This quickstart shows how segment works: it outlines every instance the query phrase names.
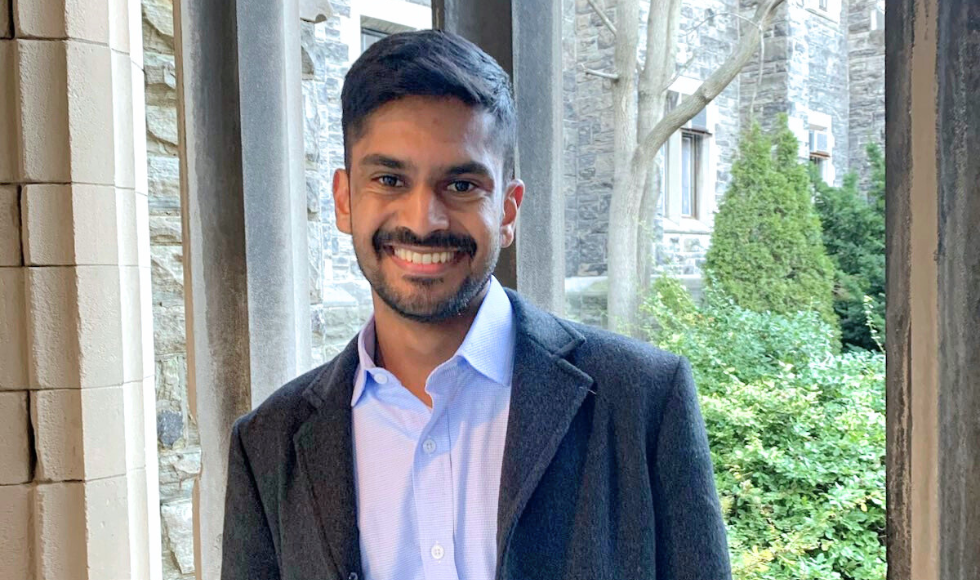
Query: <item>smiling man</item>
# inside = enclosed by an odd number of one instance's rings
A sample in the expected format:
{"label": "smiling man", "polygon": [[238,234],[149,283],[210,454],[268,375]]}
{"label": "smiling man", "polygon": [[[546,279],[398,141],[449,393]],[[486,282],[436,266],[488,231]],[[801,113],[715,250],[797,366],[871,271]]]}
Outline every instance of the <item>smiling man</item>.
{"label": "smiling man", "polygon": [[393,35],[372,45],[348,72],[342,94],[345,166],[333,176],[337,228],[352,237],[358,264],[373,289],[374,315],[335,360],[289,383],[235,425],[231,442],[223,550],[223,579],[383,580],[600,579],[722,580],[730,577],[725,533],[714,484],[706,436],[689,367],[683,359],[623,337],[555,318],[502,287],[492,276],[501,248],[512,244],[525,185],[513,176],[516,118],[509,80],[498,64],[472,44],[448,33],[428,31]]}

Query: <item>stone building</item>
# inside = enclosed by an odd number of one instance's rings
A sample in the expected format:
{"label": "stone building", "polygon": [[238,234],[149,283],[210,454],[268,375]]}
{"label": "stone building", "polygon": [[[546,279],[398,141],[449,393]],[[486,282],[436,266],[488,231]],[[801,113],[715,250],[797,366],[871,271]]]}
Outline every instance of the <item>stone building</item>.
{"label": "stone building", "polygon": [[[685,131],[673,137],[667,147],[661,264],[695,279],[710,238],[712,212],[727,185],[739,135],[752,110],[762,120],[787,111],[801,140],[801,156],[809,156],[809,131],[826,130],[830,149],[819,156],[828,180],[838,180],[848,169],[862,167],[858,143],[881,139],[883,128],[883,37],[877,0],[833,0],[823,9],[820,0],[788,0],[773,30],[767,33],[762,84],[756,89],[757,59]],[[201,457],[198,432],[188,408],[178,158],[177,101],[171,0],[142,0],[153,302],[156,388],[164,575],[168,578],[190,577],[194,573],[191,496]],[[332,173],[343,161],[339,97],[344,75],[365,46],[385,34],[431,26],[428,0],[332,0],[333,17],[317,24],[302,24],[302,77],[313,364],[322,364],[342,349],[371,313],[370,290],[357,267],[349,237],[336,231],[330,188]],[[586,0],[563,0],[562,42],[564,115],[563,191],[566,202],[566,261],[568,314],[595,324],[603,323],[607,215],[612,175],[612,117],[609,81],[584,73],[584,69],[608,69],[612,64],[613,40]],[[733,0],[692,0],[683,7],[679,61],[691,63],[672,88],[679,96],[690,92],[725,59],[747,27],[735,15],[751,15],[752,7]],[[611,0],[606,11],[615,16]]]}

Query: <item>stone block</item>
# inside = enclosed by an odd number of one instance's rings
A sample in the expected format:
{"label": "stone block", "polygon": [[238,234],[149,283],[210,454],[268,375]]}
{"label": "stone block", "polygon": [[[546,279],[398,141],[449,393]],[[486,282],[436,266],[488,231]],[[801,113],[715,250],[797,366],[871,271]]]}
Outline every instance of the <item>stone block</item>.
{"label": "stone block", "polygon": [[141,380],[144,375],[143,358],[143,337],[142,302],[149,299],[149,295],[144,296],[141,291],[140,274],[141,267],[133,266],[127,266],[119,268],[122,346],[123,382],[129,382]]}
{"label": "stone block", "polygon": [[27,483],[32,480],[30,431],[29,426],[28,391],[17,391],[15,392],[0,392],[0,467],[0,486]]}
{"label": "stone block", "polygon": [[50,39],[78,39],[96,43],[105,44],[109,42],[109,0],[14,0],[14,16],[17,36]]}
{"label": "stone block", "polygon": [[25,278],[26,268],[0,268],[0,391],[26,389],[29,385],[27,335],[28,323]]}
{"label": "stone block", "polygon": [[36,580],[85,580],[103,578],[130,578],[130,565],[131,559],[128,479],[125,475],[92,481],[74,481],[38,485],[35,492],[34,549],[36,564]]}
{"label": "stone block", "polygon": [[32,506],[34,499],[34,487],[27,485],[0,485],[0,547],[0,577],[13,580],[34,578],[32,571],[32,537],[31,532]]}
{"label": "stone block", "polygon": [[161,506],[161,512],[165,537],[181,574],[186,576],[195,572],[193,548],[193,507],[191,501],[177,501]]}
{"label": "stone block", "polygon": [[138,9],[139,5],[137,2],[135,5],[128,0],[100,0],[108,2],[108,22],[109,26],[108,37],[108,43],[111,49],[120,54],[127,55],[130,51],[131,23],[130,25],[130,7],[131,5]]}
{"label": "stone block", "polygon": [[174,54],[174,36],[173,7],[172,0],[144,0],[142,4],[142,15],[143,37],[145,41],[143,48],[144,52],[155,52],[165,54]]}
{"label": "stone block", "polygon": [[20,199],[19,188],[15,185],[0,185],[0,267],[17,266],[23,265],[23,259],[21,243],[21,232]]}
{"label": "stone block", "polygon": [[[110,61],[111,65],[112,113],[114,157],[114,182],[117,187],[135,189],[135,170],[134,141],[136,137],[134,130],[134,97],[132,72],[133,64],[125,53],[112,52]],[[145,143],[144,133],[140,132],[138,138]]]}
{"label": "stone block", "polygon": [[118,385],[123,383],[123,345],[120,270],[113,266],[80,266],[66,267],[30,268],[27,275],[28,331],[30,384],[34,388],[70,388]]}
{"label": "stone block", "polygon": [[146,103],[144,74],[139,63],[130,62],[131,69],[132,113],[132,151],[134,171],[133,173],[134,187],[137,193],[147,195],[149,190],[148,179],[148,165],[146,135],[146,114],[145,109]]}
{"label": "stone block", "polygon": [[104,478],[125,473],[127,456],[126,445],[126,403],[122,386],[85,389],[64,389],[37,391],[31,392],[31,417],[34,428],[37,463],[36,479],[40,481],[61,481]]}
{"label": "stone block", "polygon": [[18,40],[17,44],[19,91],[17,97],[22,144],[21,159],[21,181],[38,182],[77,182],[108,185],[113,183],[114,148],[113,143],[113,99],[110,50],[105,46],[73,41]]}
{"label": "stone block", "polygon": [[[18,166],[19,152],[20,148],[16,130],[17,124],[17,113],[15,87],[15,82],[5,82],[0,85],[0,182],[16,182],[19,173]],[[16,42],[12,40],[0,40],[0,78],[7,79],[16,79]],[[0,2],[7,2],[10,0],[0,0]]]}
{"label": "stone block", "polygon": [[11,17],[11,0],[0,0],[0,39],[12,38]]}
{"label": "stone block", "polygon": [[158,512],[159,506],[159,500],[155,498],[152,504],[148,504],[148,494],[149,490],[146,470],[141,468],[128,471],[128,492],[131,569],[130,578],[135,579],[150,578],[149,568],[150,556],[150,545],[149,541],[151,525],[148,517],[151,511]]}
{"label": "stone block", "polygon": [[[112,187],[82,184],[61,185],[39,184],[27,184],[22,189],[24,256],[26,265],[109,265],[119,263],[121,246],[136,243],[135,228],[131,217],[128,222],[118,213],[126,208],[119,205],[120,197]],[[128,234],[128,240],[120,236],[124,231]]]}

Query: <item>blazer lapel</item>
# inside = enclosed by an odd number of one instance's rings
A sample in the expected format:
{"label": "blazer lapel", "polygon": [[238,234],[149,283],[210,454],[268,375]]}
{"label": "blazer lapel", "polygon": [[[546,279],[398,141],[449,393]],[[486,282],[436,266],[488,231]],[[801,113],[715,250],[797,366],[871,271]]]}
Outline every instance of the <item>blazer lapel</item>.
{"label": "blazer lapel", "polygon": [[327,545],[337,571],[337,577],[347,579],[353,572],[362,577],[356,516],[356,499],[353,474],[352,418],[350,403],[358,360],[356,337],[338,357],[330,369],[303,394],[318,409],[299,429],[293,439],[297,454],[300,476],[305,478],[312,498],[323,541]]}
{"label": "blazer lapel", "polygon": [[513,386],[502,467],[498,511],[498,571],[502,566],[511,535],[527,502],[553,458],[575,415],[588,393],[594,380],[563,357],[585,341],[582,335],[559,321],[555,317],[528,304],[515,293],[508,290],[514,311],[517,328]]}

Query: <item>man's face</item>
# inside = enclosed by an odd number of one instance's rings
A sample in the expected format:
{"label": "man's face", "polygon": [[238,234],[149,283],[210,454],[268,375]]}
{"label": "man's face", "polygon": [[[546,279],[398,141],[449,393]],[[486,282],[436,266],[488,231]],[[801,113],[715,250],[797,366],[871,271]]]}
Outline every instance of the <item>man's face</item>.
{"label": "man's face", "polygon": [[434,323],[462,313],[483,290],[496,264],[501,248],[513,243],[516,215],[523,196],[523,184],[516,180],[505,183],[502,148],[495,142],[493,116],[454,99],[409,97],[383,105],[368,117],[360,137],[350,146],[348,171],[339,170],[334,174],[333,188],[338,229],[352,235],[357,262],[377,295],[394,311],[407,319]]}

